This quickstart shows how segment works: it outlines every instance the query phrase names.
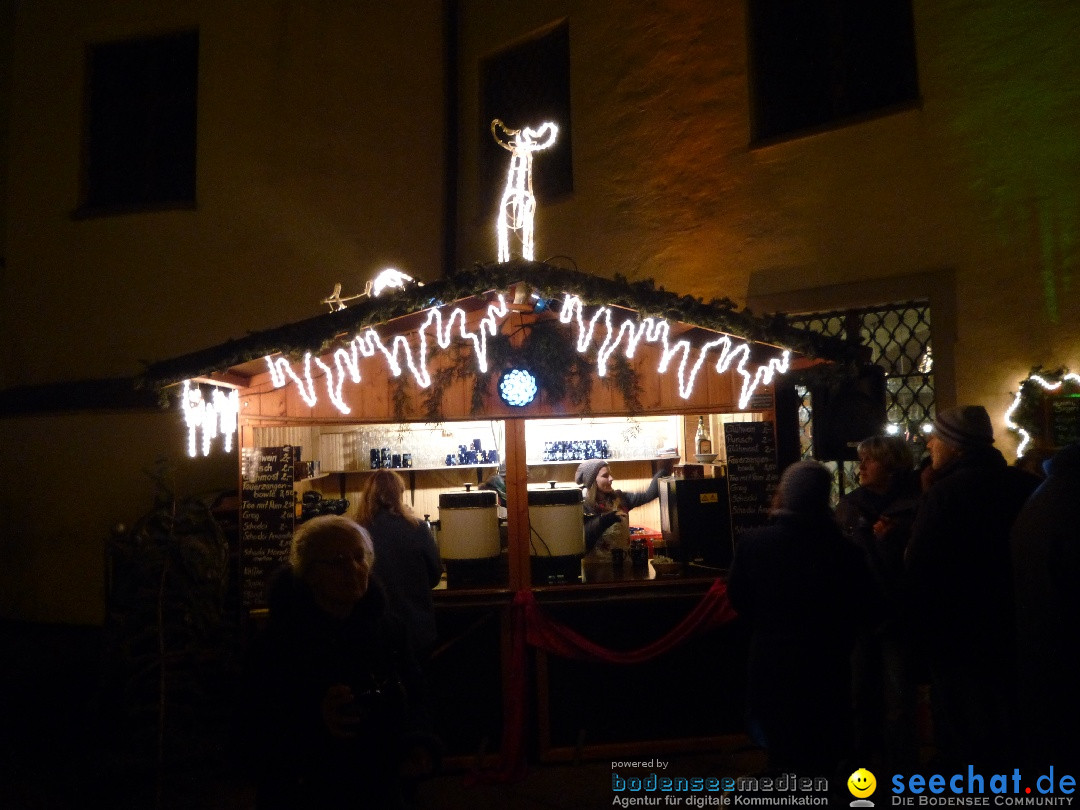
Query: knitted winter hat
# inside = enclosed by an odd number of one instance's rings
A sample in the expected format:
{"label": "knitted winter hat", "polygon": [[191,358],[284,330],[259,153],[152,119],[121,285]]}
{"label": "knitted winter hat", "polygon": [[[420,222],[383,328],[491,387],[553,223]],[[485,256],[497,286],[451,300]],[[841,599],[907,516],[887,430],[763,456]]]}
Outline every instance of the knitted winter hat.
{"label": "knitted winter hat", "polygon": [[813,515],[828,513],[832,482],[832,475],[825,466],[815,461],[806,460],[794,463],[787,467],[781,476],[774,502],[776,511],[787,513]]}
{"label": "knitted winter hat", "polygon": [[937,414],[933,421],[934,432],[945,440],[961,448],[987,446],[994,444],[993,429],[989,415],[983,406],[974,405],[972,406],[958,406],[947,409]]}
{"label": "knitted winter hat", "polygon": [[575,482],[580,486],[588,488],[593,485],[600,470],[608,465],[608,461],[603,459],[590,459],[581,463],[577,469],[575,476]]}

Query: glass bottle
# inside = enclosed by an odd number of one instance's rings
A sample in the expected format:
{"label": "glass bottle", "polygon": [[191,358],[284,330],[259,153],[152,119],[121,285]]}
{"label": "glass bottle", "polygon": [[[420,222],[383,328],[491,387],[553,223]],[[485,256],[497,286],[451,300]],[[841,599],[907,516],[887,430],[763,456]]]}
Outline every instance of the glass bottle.
{"label": "glass bottle", "polygon": [[708,429],[705,424],[703,416],[699,416],[698,426],[696,433],[695,441],[696,455],[712,455],[712,443]]}

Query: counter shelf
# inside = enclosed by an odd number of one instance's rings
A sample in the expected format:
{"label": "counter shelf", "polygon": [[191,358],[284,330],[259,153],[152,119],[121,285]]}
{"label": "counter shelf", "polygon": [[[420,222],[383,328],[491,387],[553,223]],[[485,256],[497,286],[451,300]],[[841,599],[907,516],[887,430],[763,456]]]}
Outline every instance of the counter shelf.
{"label": "counter shelf", "polygon": [[[587,460],[599,460],[610,463],[653,462],[667,460],[675,457],[671,456],[642,456],[640,457],[623,457],[599,459],[589,459]],[[552,461],[527,461],[527,467],[538,467],[554,465],[579,465],[587,459],[580,459],[576,460]]]}
{"label": "counter shelf", "polygon": [[[415,503],[416,473],[433,472],[441,472],[455,470],[475,470],[477,485],[482,484],[485,479],[485,471],[499,469],[499,463],[493,464],[472,464],[426,467],[404,467],[378,468],[391,470],[407,476],[410,499]],[[340,497],[344,499],[346,491],[345,477],[352,475],[367,475],[379,470],[364,468],[351,470],[328,470],[323,472],[318,476],[305,479],[298,479],[297,484],[301,481],[313,481],[331,476],[338,476]]]}
{"label": "counter shelf", "polygon": [[498,468],[500,463],[474,464],[448,465],[424,467],[409,467],[363,468],[344,470],[325,470],[322,475],[336,475],[365,474],[375,472],[381,469],[389,469],[400,473],[409,472],[425,472],[467,469],[483,470],[489,468]]}

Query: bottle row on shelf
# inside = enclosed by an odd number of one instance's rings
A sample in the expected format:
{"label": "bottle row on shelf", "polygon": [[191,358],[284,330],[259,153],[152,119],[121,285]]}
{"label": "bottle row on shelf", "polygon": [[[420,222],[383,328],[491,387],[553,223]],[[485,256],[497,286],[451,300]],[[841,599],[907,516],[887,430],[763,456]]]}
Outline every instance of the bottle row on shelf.
{"label": "bottle row on shelf", "polygon": [[593,459],[606,459],[610,457],[609,442],[605,439],[594,439],[590,440],[565,440],[545,441],[542,460],[546,462],[573,461],[581,461]]}

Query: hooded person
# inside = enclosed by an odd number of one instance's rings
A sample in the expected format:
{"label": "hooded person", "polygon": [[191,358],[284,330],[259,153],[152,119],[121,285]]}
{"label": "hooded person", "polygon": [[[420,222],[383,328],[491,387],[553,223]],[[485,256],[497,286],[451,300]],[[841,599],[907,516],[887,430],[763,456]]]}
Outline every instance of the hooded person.
{"label": "hooded person", "polygon": [[1080,633],[1080,590],[1076,586],[1080,572],[1080,441],[1066,446],[1044,462],[1046,478],[1023,507],[1012,528],[1011,543],[1018,651],[1018,705],[1025,765],[1044,768],[1054,763],[1061,771],[1075,774],[1080,768],[1080,704],[1080,647],[1075,643]]}
{"label": "hooded person", "polygon": [[607,554],[614,548],[628,549],[629,543],[629,524],[628,515],[630,511],[659,497],[659,478],[670,473],[674,459],[666,460],[653,476],[647,488],[640,492],[627,492],[615,489],[608,461],[601,459],[592,459],[581,462],[575,473],[575,483],[583,488],[584,528],[587,552],[598,555]]}
{"label": "hooded person", "polygon": [[832,774],[851,751],[850,656],[858,630],[876,620],[880,608],[862,552],[844,537],[830,507],[832,473],[815,461],[799,461],[783,472],[775,495],[769,525],[745,533],[737,543],[728,581],[728,598],[750,630],[747,688],[748,720],[751,736],[767,751],[770,769]]}
{"label": "hooded person", "polygon": [[928,665],[932,683],[935,743],[944,765],[1005,766],[1013,754],[1013,612],[1009,549],[1010,529],[1024,503],[1039,481],[1033,476],[1009,465],[994,445],[993,427],[985,407],[968,405],[946,409],[935,417],[927,446],[931,458],[929,482],[916,511],[905,556],[906,574],[914,643]]}

